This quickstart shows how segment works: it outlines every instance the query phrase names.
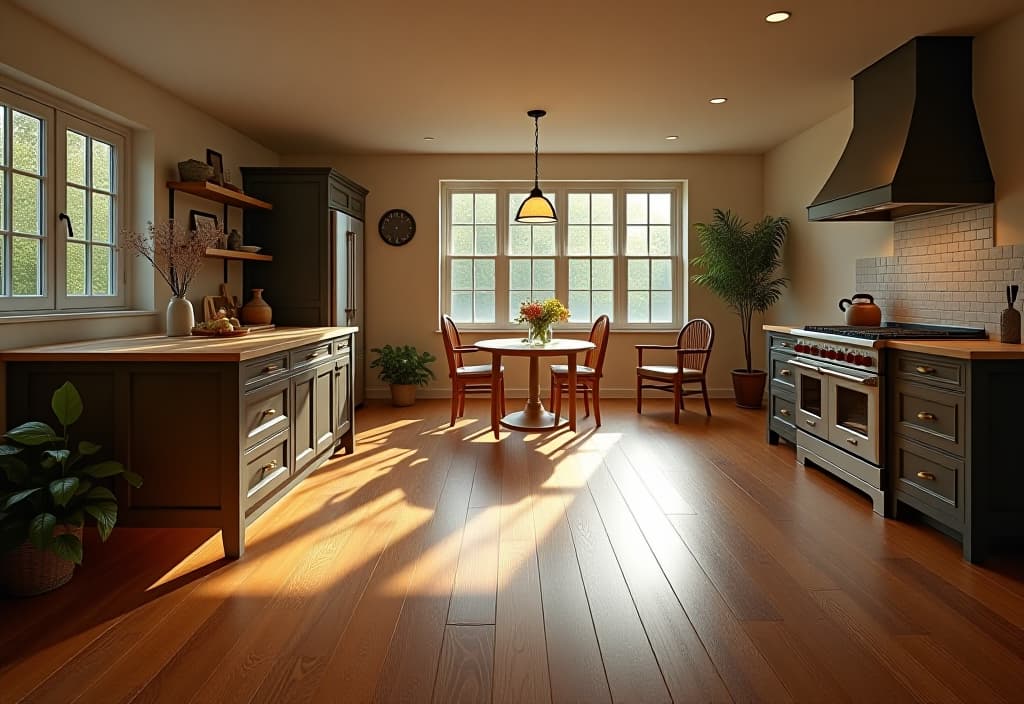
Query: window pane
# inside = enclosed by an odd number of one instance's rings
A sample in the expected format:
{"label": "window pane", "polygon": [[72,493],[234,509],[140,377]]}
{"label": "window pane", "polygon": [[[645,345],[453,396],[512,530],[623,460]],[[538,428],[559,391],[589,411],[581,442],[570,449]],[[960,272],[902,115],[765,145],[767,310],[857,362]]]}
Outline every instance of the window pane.
{"label": "window pane", "polygon": [[495,286],[495,262],[492,260],[476,260],[474,263],[474,288],[478,290],[483,289],[494,291]]}
{"label": "window pane", "polygon": [[590,312],[590,295],[589,291],[570,291],[568,298],[568,307],[571,312],[571,322],[591,322],[592,318]]}
{"label": "window pane", "polygon": [[92,144],[92,184],[93,188],[110,192],[114,191],[112,182],[113,164],[113,150],[111,145],[98,141],[94,140]]}
{"label": "window pane", "polygon": [[668,226],[659,226],[650,226],[650,254],[656,256],[671,256],[671,228]]}
{"label": "window pane", "polygon": [[495,294],[492,292],[477,292],[474,297],[474,320],[477,322],[494,322],[495,316]]}
{"label": "window pane", "polygon": [[593,194],[591,201],[591,222],[594,224],[608,225],[613,223],[614,201],[613,194],[608,193],[606,194]]}
{"label": "window pane", "polygon": [[553,293],[549,293],[555,288],[555,264],[554,260],[539,260],[534,262],[533,269],[533,288],[536,290],[542,289],[549,292],[544,297],[553,297]]}
{"label": "window pane", "polygon": [[592,239],[592,255],[611,255],[615,253],[614,240],[614,231],[612,226],[594,226],[591,233]]}
{"label": "window pane", "polygon": [[[8,221],[6,211],[5,195],[6,191],[5,182],[6,173],[0,170],[0,230],[8,230]],[[0,292],[2,292],[2,288],[0,288]]]}
{"label": "window pane", "polygon": [[471,290],[473,281],[473,265],[472,260],[464,259],[452,260],[452,269],[451,288],[454,290]]}
{"label": "window pane", "polygon": [[461,194],[452,194],[452,223],[463,224],[471,224],[473,221],[473,194],[459,193]]}
{"label": "window pane", "polygon": [[92,295],[110,295],[112,292],[110,270],[112,248],[104,246],[91,246],[92,260],[92,277]]}
{"label": "window pane", "polygon": [[653,291],[651,294],[651,322],[655,323],[668,322],[672,322],[672,296],[671,292],[665,291]]}
{"label": "window pane", "polygon": [[672,268],[670,260],[653,260],[651,263],[651,284],[650,288],[653,290],[672,290]]}
{"label": "window pane", "polygon": [[[6,108],[2,105],[0,105],[0,166],[7,166],[6,153],[6,138],[5,134],[6,128]],[[0,287],[0,294],[4,290]]]}
{"label": "window pane", "polygon": [[665,193],[654,193],[649,195],[650,203],[650,218],[649,222],[652,224],[671,224],[671,194]]}
{"label": "window pane", "polygon": [[86,244],[78,242],[69,242],[66,251],[66,286],[68,295],[86,295]]}
{"label": "window pane", "polygon": [[40,259],[41,249],[39,240],[20,237],[12,237],[12,294],[18,296],[30,296],[41,295],[41,266]]}
{"label": "window pane", "polygon": [[470,292],[452,292],[452,318],[458,322],[473,322],[473,294]]}
{"label": "window pane", "polygon": [[485,193],[483,194],[476,194],[475,199],[476,210],[474,220],[476,223],[491,224],[496,224],[497,220],[496,209],[496,199],[497,197],[495,193]]}
{"label": "window pane", "polygon": [[568,240],[567,253],[572,256],[579,255],[586,255],[590,254],[590,229],[588,226],[572,225],[568,225]]}
{"label": "window pane", "polygon": [[531,261],[527,260],[510,260],[510,288],[515,290],[528,291],[531,287],[532,278]]}
{"label": "window pane", "polygon": [[70,130],[66,130],[66,177],[68,182],[80,185],[87,185],[86,174],[86,148],[87,140],[85,136]]}
{"label": "window pane", "polygon": [[110,243],[112,239],[113,224],[112,219],[112,210],[111,205],[112,197],[108,195],[94,192],[92,195],[93,210],[92,215],[92,240],[96,242]]}
{"label": "window pane", "polygon": [[629,290],[646,289],[650,289],[650,272],[648,260],[630,260],[628,263],[627,274],[627,285]]}
{"label": "window pane", "polygon": [[644,255],[648,254],[647,234],[647,228],[644,226],[627,226],[627,234],[626,255]]}
{"label": "window pane", "polygon": [[509,254],[515,256],[530,256],[532,247],[531,238],[531,226],[527,225],[510,225],[509,230],[510,237]]}
{"label": "window pane", "polygon": [[553,256],[556,251],[555,226],[551,225],[541,225],[537,226],[533,226],[533,254],[536,256]]}
{"label": "window pane", "polygon": [[627,209],[627,224],[644,224],[648,223],[648,207],[647,194],[630,193],[626,195]]}
{"label": "window pane", "polygon": [[628,322],[633,323],[645,323],[650,322],[649,317],[649,293],[646,291],[630,291],[628,295]]}
{"label": "window pane", "polygon": [[14,168],[33,174],[41,175],[41,155],[42,121],[32,116],[13,110],[12,115],[13,140],[12,149],[12,164]]}
{"label": "window pane", "polygon": [[532,291],[528,290],[518,290],[514,289],[509,291],[509,322],[513,321],[518,314],[522,303],[532,298]]}
{"label": "window pane", "polygon": [[41,235],[42,181],[36,178],[19,174],[12,174],[12,181],[13,198],[12,207],[12,230],[19,233]]}
{"label": "window pane", "polygon": [[0,296],[7,295],[7,291],[5,277],[6,267],[5,263],[6,251],[6,237],[0,233]]}
{"label": "window pane", "polygon": [[496,241],[496,227],[492,225],[486,225],[482,226],[478,225],[476,232],[476,242],[475,251],[477,255],[487,256],[491,256],[495,255],[497,250]]}
{"label": "window pane", "polygon": [[569,260],[569,290],[588,290],[591,285],[591,264],[589,260]]}
{"label": "window pane", "polygon": [[593,318],[603,315],[608,315],[611,320],[614,320],[614,312],[613,293],[610,291],[595,291],[592,296],[592,312]]}
{"label": "window pane", "polygon": [[588,223],[590,220],[590,198],[589,194],[571,193],[568,196],[568,223]]}
{"label": "window pane", "polygon": [[86,229],[86,192],[84,189],[72,186],[68,186],[66,190],[66,204],[67,214],[70,219],[72,228],[76,239],[82,240],[86,239],[89,234]]}
{"label": "window pane", "polygon": [[471,255],[474,253],[473,230],[473,226],[452,226],[452,253],[456,255]]}
{"label": "window pane", "polygon": [[613,260],[595,260],[592,262],[593,274],[592,285],[594,289],[611,290],[614,288],[614,264]]}

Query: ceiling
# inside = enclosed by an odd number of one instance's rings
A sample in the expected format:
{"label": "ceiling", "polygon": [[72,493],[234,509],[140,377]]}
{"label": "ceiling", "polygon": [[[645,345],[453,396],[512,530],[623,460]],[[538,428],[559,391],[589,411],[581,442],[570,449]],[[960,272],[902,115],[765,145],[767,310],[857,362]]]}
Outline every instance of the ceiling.
{"label": "ceiling", "polygon": [[[475,0],[380,0],[373,2],[314,0],[219,0],[215,2],[148,0],[14,0],[17,5],[279,153],[516,153],[533,151],[533,126],[525,111],[544,107],[549,115],[540,122],[542,153],[760,153],[850,104],[852,75],[916,34],[975,34],[1021,9],[1021,0],[623,0],[550,0],[544,3],[498,3]],[[772,26],[763,16],[780,8],[793,12],[791,20]],[[707,103],[715,95],[730,98],[723,106]]]}

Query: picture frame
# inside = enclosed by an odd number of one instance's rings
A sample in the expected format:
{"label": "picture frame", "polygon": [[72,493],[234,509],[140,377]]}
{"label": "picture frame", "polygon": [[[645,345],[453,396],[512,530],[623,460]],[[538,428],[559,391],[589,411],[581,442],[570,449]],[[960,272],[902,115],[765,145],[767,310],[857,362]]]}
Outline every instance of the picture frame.
{"label": "picture frame", "polygon": [[211,180],[220,186],[224,186],[224,173],[223,156],[218,152],[208,148],[206,151],[206,158],[207,164],[211,165],[214,169],[214,175]]}
{"label": "picture frame", "polygon": [[189,215],[189,229],[193,232],[197,231],[200,224],[207,224],[211,226],[216,230],[219,226],[217,215],[196,210],[190,210]]}

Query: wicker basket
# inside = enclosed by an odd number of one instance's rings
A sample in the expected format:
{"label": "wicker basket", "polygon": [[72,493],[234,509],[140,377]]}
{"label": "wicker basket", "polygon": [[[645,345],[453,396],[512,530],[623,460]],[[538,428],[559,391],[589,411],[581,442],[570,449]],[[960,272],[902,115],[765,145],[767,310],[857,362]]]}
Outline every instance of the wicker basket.
{"label": "wicker basket", "polygon": [[[50,550],[40,551],[27,541],[19,547],[0,557],[0,587],[9,594],[15,596],[31,596],[51,591],[67,583],[72,577],[75,564],[60,558]],[[55,528],[54,537],[68,532],[82,540],[83,526],[67,527],[62,525]]]}
{"label": "wicker basket", "polygon": [[214,174],[214,168],[210,165],[194,159],[191,159],[177,163],[179,175],[181,181],[195,181],[204,182],[213,178]]}

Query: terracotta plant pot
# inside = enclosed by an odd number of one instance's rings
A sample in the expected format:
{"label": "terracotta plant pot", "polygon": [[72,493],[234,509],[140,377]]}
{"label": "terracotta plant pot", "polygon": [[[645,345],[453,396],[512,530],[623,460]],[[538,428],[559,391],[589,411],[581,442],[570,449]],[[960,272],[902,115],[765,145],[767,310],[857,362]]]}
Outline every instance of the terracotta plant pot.
{"label": "terracotta plant pot", "polygon": [[398,407],[410,406],[414,404],[416,399],[416,390],[417,386],[414,384],[391,384],[392,405]]}
{"label": "terracotta plant pot", "polygon": [[738,407],[756,409],[762,407],[763,397],[767,375],[765,371],[757,370],[749,372],[745,370],[736,369],[731,371],[736,403]]}

